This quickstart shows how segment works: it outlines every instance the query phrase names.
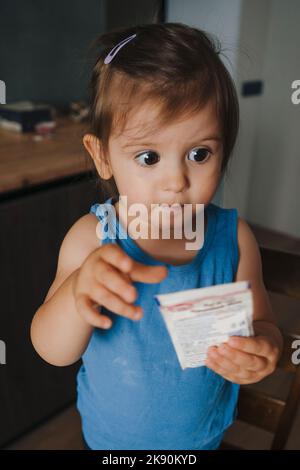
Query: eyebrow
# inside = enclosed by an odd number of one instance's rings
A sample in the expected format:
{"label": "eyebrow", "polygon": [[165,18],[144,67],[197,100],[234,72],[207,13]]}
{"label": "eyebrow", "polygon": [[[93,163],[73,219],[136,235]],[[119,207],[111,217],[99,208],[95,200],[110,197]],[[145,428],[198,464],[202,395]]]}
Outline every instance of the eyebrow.
{"label": "eyebrow", "polygon": [[[157,145],[157,143],[153,142],[139,142],[138,138],[136,141],[136,143],[128,144],[122,146],[123,149],[132,147],[143,146],[150,146]],[[212,141],[212,140],[216,141],[220,141],[222,140],[220,136],[216,135],[213,135],[202,138],[196,139],[188,145],[193,145],[200,141]]]}

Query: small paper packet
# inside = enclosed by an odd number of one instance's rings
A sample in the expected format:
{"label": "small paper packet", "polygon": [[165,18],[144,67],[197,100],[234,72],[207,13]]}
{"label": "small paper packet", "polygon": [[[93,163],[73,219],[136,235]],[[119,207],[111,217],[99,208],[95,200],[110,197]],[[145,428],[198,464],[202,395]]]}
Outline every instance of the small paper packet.
{"label": "small paper packet", "polygon": [[154,296],[167,327],[182,369],[197,367],[204,365],[208,348],[213,345],[218,345],[228,340],[230,336],[254,336],[252,323],[253,319],[253,300],[250,281],[244,281],[236,282],[158,295]]}

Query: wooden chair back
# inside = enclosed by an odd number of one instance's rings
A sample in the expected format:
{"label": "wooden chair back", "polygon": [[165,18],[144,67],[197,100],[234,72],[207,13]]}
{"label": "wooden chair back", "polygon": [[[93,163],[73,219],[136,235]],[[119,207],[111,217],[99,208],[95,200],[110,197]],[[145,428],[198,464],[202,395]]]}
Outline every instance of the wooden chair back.
{"label": "wooden chair back", "polygon": [[[250,388],[247,386],[241,386],[238,404],[238,412],[237,419],[270,432],[274,435],[271,446],[271,450],[278,450],[284,448],[288,439],[300,401],[300,367],[297,363],[300,359],[300,353],[298,353],[298,360],[292,361],[292,356],[297,359],[297,351],[300,347],[300,335],[289,331],[282,331],[284,338],[284,347],[282,355],[277,367],[286,371],[293,375],[287,398],[283,400]],[[260,247],[262,262],[264,283],[268,291],[280,294],[300,300],[300,255],[276,250],[263,247]],[[235,446],[222,442],[220,449],[242,449],[239,447]]]}

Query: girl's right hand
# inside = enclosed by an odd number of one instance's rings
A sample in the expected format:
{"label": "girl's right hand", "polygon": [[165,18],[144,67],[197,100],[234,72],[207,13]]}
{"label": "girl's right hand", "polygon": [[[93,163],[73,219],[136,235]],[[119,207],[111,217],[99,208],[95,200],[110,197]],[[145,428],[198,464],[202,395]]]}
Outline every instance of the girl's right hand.
{"label": "girl's right hand", "polygon": [[89,324],[95,327],[108,328],[112,325],[111,319],[107,316],[101,314],[98,306],[102,306],[115,313],[126,317],[135,320],[141,319],[143,314],[141,306],[132,305],[137,296],[137,291],[130,281],[136,281],[150,283],[157,283],[163,280],[167,274],[167,268],[164,266],[153,266],[145,265],[135,261],[126,254],[119,245],[113,243],[109,243],[99,247],[90,254],[85,260],[80,268],[76,270],[73,277],[72,288],[77,310],[80,316]]}

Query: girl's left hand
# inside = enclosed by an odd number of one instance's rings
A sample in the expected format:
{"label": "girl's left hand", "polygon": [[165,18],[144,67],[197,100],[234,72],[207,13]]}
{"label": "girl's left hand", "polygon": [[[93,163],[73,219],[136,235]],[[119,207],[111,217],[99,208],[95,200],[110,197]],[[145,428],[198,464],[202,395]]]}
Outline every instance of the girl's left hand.
{"label": "girl's left hand", "polygon": [[279,346],[268,336],[259,335],[252,337],[245,337],[233,336],[229,338],[228,342],[217,346],[211,346],[208,350],[205,365],[231,382],[239,384],[248,384],[257,382],[274,372],[281,353]]}

